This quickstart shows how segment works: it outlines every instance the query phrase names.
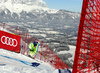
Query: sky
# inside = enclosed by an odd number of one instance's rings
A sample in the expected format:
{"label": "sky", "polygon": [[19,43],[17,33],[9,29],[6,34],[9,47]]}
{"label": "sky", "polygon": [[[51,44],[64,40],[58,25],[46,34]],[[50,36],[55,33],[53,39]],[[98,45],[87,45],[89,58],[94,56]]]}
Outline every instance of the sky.
{"label": "sky", "polygon": [[47,4],[48,8],[55,9],[62,9],[75,12],[81,12],[83,0],[42,0]]}

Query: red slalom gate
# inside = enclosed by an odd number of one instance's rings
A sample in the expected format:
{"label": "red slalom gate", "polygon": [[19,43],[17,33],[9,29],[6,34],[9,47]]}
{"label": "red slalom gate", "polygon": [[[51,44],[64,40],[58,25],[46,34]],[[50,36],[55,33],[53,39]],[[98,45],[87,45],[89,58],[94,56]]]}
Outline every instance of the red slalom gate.
{"label": "red slalom gate", "polygon": [[73,69],[73,73],[100,73],[100,0],[83,0],[83,5],[81,15],[79,27],[78,34],[76,49],[74,62]]}

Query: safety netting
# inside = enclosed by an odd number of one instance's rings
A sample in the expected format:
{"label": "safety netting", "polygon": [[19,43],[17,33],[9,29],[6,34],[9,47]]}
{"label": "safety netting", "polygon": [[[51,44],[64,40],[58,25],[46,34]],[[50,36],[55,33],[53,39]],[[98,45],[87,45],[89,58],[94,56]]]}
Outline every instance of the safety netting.
{"label": "safety netting", "polygon": [[81,15],[79,27],[78,34],[76,49],[74,62],[73,69],[73,73],[100,73],[100,0],[83,0],[83,5]]}

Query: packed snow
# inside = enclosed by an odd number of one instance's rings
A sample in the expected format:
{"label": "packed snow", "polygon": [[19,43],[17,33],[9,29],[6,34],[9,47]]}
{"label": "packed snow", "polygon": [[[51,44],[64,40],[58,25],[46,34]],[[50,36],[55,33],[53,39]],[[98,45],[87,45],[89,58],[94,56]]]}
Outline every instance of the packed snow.
{"label": "packed snow", "polygon": [[[36,59],[32,59],[26,56],[19,53],[20,54],[13,52],[2,49],[0,49],[0,73],[58,73],[58,70],[56,70],[47,63],[45,63],[42,61]],[[30,64],[35,64],[33,63],[41,64],[37,66],[35,66]]]}

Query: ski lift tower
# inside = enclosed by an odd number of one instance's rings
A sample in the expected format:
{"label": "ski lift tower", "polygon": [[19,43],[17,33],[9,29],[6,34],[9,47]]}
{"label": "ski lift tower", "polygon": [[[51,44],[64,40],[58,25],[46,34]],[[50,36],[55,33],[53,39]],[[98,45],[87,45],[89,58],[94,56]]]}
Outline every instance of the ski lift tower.
{"label": "ski lift tower", "polygon": [[75,55],[73,69],[73,73],[100,73],[100,0],[83,0],[83,5],[81,15],[79,27],[77,41]]}

